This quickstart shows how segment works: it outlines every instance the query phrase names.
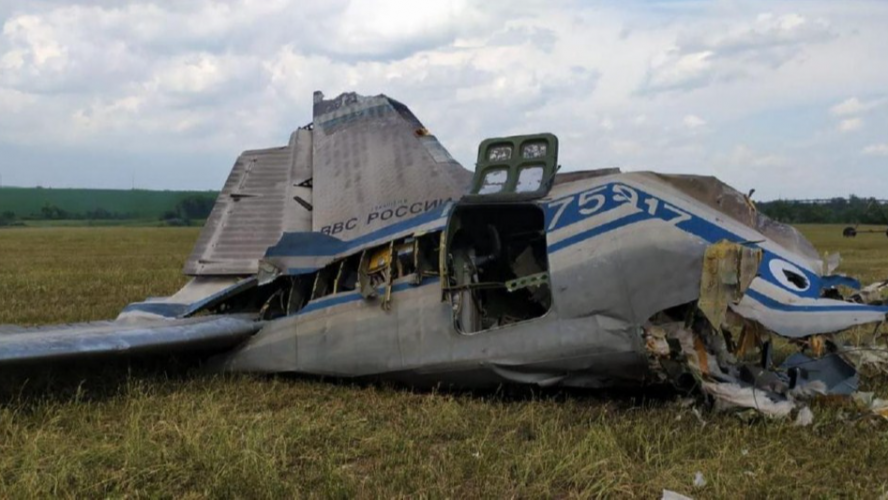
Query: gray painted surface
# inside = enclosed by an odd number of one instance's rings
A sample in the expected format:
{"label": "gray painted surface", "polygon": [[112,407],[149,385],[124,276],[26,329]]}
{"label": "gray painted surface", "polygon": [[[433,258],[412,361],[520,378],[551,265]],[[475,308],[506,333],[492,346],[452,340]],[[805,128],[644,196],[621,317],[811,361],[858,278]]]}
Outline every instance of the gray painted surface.
{"label": "gray painted surface", "polygon": [[312,229],[345,240],[351,240],[394,223],[401,222],[426,210],[426,205],[437,200],[456,199],[462,196],[471,180],[471,173],[456,162],[405,106],[385,96],[364,97],[351,93],[326,101],[318,92],[315,97],[313,146],[315,209]]}
{"label": "gray painted surface", "polygon": [[245,151],[237,160],[206,224],[184,268],[184,274],[196,276],[221,275],[247,275],[257,273],[259,261],[267,248],[277,242],[285,231],[311,231],[312,213],[294,199],[297,195],[308,203],[312,202],[311,189],[298,185],[312,178],[311,161],[311,131],[300,129],[293,133],[288,146],[261,150]]}
{"label": "gray painted surface", "polygon": [[[391,312],[383,312],[376,300],[346,300],[350,292],[318,299],[318,304],[335,303],[270,323],[241,347],[216,359],[216,369],[240,371],[295,372],[342,377],[379,377],[415,381],[448,382],[471,386],[495,384],[507,381],[545,385],[596,387],[640,382],[649,373],[642,329],[656,312],[695,301],[699,297],[704,255],[713,238],[729,237],[736,241],[757,241],[768,254],[805,266],[810,259],[804,246],[787,248],[759,232],[756,222],[732,219],[720,205],[710,206],[655,174],[644,173],[590,175],[557,186],[540,205],[559,208],[566,201],[579,219],[562,227],[551,220],[547,237],[553,299],[553,309],[542,318],[466,335],[453,328],[450,304],[443,301],[440,282],[395,292]],[[782,301],[777,307],[760,307],[748,316],[779,327],[778,319],[790,315],[796,327],[774,330],[790,337],[802,329],[817,331],[825,326],[836,330],[885,317],[882,309],[835,311],[835,307],[858,307],[845,302],[816,298],[805,299],[810,306],[824,311],[787,312],[780,309],[803,299],[779,295],[768,289],[771,285],[764,275],[753,282],[751,289]],[[610,200],[606,210],[592,197],[599,194]],[[564,244],[585,234],[592,235],[571,245]],[[707,183],[712,189],[724,189],[721,183]]]}
{"label": "gray painted surface", "polygon": [[105,355],[131,355],[162,352],[167,353],[186,350],[211,348],[217,349],[230,348],[259,330],[262,324],[246,317],[217,317],[151,322],[124,322],[114,321],[24,329],[18,328],[0,328],[0,363],[11,362],[46,362]]}
{"label": "gray painted surface", "polygon": [[[284,232],[321,231],[344,240],[350,240],[434,208],[438,200],[459,199],[470,182],[472,174],[460,166],[405,106],[383,95],[368,97],[348,93],[327,101],[319,92],[315,97],[313,130],[303,129],[295,131],[286,147],[246,151],[238,158],[184,269],[185,274],[198,276],[255,274],[258,270],[257,263],[267,248],[276,243]],[[309,180],[312,187],[299,186]]]}

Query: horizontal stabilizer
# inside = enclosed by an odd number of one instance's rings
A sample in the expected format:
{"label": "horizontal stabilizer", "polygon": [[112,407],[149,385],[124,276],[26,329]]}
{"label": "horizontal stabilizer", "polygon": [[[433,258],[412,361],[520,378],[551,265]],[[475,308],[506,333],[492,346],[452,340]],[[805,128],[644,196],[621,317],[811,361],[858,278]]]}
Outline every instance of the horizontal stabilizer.
{"label": "horizontal stabilizer", "polygon": [[168,353],[180,351],[203,349],[222,349],[234,346],[259,330],[263,323],[244,316],[211,316],[176,320],[133,323],[114,321],[30,328],[7,326],[0,327],[0,365],[21,362],[41,362],[83,358],[102,355],[116,355],[125,356],[157,352]]}

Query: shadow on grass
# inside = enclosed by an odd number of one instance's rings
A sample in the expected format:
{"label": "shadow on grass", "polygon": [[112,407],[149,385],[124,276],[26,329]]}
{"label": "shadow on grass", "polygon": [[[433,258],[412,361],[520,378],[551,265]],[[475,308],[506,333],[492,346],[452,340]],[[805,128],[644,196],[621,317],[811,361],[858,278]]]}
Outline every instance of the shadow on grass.
{"label": "shadow on grass", "polygon": [[296,374],[257,375],[253,374],[214,374],[203,368],[211,354],[205,353],[192,354],[123,359],[100,359],[58,362],[51,366],[21,365],[0,369],[0,406],[15,405],[23,409],[34,405],[48,403],[99,402],[125,395],[134,382],[150,386],[152,391],[158,394],[172,393],[182,389],[187,382],[218,377],[245,377],[261,383],[275,381],[295,383],[322,384],[364,391],[392,391],[405,394],[445,394],[457,397],[510,404],[537,401],[555,402],[578,401],[594,404],[607,402],[620,408],[659,407],[674,403],[678,398],[688,396],[688,392],[667,384],[599,389],[585,389],[554,387],[542,388],[537,386],[517,384],[503,384],[495,387],[471,388],[440,384],[427,384],[417,385],[375,378],[347,379]]}
{"label": "shadow on grass", "polygon": [[176,382],[182,382],[204,375],[199,368],[209,355],[203,354],[119,359],[95,359],[57,362],[50,366],[25,364],[0,368],[0,406],[13,403],[26,406],[33,403],[83,401],[100,401],[123,394],[129,382],[140,381],[156,385],[159,390],[175,390]]}

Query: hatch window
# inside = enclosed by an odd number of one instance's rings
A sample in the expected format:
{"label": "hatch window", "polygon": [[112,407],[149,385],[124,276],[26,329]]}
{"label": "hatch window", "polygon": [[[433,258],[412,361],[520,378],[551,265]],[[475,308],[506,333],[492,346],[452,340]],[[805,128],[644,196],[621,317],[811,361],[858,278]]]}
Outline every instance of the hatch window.
{"label": "hatch window", "polygon": [[540,189],[543,179],[544,171],[543,166],[529,166],[521,169],[516,187],[516,192],[520,193],[527,192],[533,192]]}
{"label": "hatch window", "polygon": [[526,143],[522,146],[522,157],[525,159],[536,159],[545,157],[547,154],[547,143],[543,141],[536,141],[532,142]]}
{"label": "hatch window", "polygon": [[512,146],[507,144],[505,145],[497,145],[490,147],[488,154],[488,160],[492,162],[500,162],[510,160],[512,155]]}
{"label": "hatch window", "polygon": [[486,173],[483,179],[479,194],[494,194],[502,191],[508,179],[508,171],[505,169],[490,170]]}

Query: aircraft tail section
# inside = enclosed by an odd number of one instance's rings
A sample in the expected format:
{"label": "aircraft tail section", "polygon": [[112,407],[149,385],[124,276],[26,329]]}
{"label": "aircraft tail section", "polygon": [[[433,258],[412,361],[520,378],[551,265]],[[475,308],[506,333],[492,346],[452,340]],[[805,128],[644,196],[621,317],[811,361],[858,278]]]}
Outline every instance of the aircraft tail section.
{"label": "aircraft tail section", "polygon": [[458,163],[405,105],[384,95],[369,96],[347,93],[326,101],[321,93],[316,91],[312,125],[297,130],[286,147],[246,151],[238,158],[194,249],[184,268],[185,275],[194,276],[245,276],[255,274],[266,249],[277,243],[285,233],[318,232],[347,241],[381,231],[392,225],[438,208],[461,197],[471,181],[471,173]]}
{"label": "aircraft tail section", "polygon": [[267,149],[246,151],[238,158],[185,266],[184,274],[194,276],[250,275],[257,273],[259,260],[264,254],[266,249],[276,243],[284,232],[310,231],[312,227],[312,130],[300,129],[293,133],[287,146]]}
{"label": "aircraft tail section", "polygon": [[326,101],[321,93],[316,91],[314,106],[313,158],[315,205],[312,229],[345,241],[353,240],[439,207],[449,201],[456,201],[464,194],[471,180],[471,173],[458,163],[405,105],[384,95],[369,96],[347,93]]}

